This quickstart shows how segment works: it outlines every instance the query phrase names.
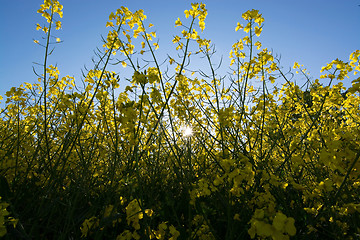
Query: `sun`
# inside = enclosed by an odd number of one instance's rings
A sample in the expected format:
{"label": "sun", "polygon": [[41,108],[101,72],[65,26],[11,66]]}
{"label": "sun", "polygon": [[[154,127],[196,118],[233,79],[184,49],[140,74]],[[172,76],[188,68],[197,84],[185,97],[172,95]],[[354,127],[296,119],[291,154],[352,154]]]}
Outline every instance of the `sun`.
{"label": "sun", "polygon": [[180,129],[181,132],[183,137],[189,137],[193,135],[193,132],[192,127],[188,126],[182,126]]}

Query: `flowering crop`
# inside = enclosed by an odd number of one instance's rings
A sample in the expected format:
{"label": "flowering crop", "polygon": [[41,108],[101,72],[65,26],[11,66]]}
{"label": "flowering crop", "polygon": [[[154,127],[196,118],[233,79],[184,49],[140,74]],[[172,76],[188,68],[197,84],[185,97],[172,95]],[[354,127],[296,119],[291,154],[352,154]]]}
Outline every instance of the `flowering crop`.
{"label": "flowering crop", "polygon": [[[193,3],[175,23],[177,33],[172,41],[179,56],[168,56],[169,66],[159,63],[156,56],[159,47],[153,27],[142,10],[133,12],[124,6],[110,14],[106,26],[109,30],[92,68],[85,73],[81,88],[71,76],[60,77],[60,69],[48,63],[50,44],[62,42],[51,31],[61,29],[62,5],[56,0],[45,0],[38,11],[46,20],[45,25],[37,24],[36,29],[45,32],[44,42],[34,41],[45,48],[44,64],[37,74],[39,83],[27,83],[12,88],[6,93],[5,108],[1,109],[0,124],[0,235],[12,239],[158,239],[357,239],[360,235],[360,160],[360,97],[360,78],[355,78],[347,90],[342,82],[360,72],[360,50],[353,52],[347,62],[336,59],[322,68],[323,75],[314,81],[309,80],[301,87],[292,82],[292,76],[307,76],[301,64],[294,63],[295,74],[282,72],[278,59],[256,39],[261,35],[264,19],[258,10],[249,10],[242,15],[242,23],[236,23],[235,31],[243,31],[244,36],[232,46],[229,56],[231,60],[229,76],[220,76],[212,63],[214,48],[211,41],[202,37],[207,13],[205,3]],[[201,56],[210,67],[210,74],[194,68],[190,61],[196,55]],[[108,70],[111,63],[120,69],[131,68],[132,75],[127,85],[121,74]]]}

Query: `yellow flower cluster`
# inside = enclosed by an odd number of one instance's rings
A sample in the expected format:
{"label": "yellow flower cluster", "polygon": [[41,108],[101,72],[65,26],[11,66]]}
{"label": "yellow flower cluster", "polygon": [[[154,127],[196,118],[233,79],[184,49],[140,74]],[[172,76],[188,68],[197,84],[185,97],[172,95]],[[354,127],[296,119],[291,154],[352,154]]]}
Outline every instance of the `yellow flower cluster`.
{"label": "yellow flower cluster", "polygon": [[[62,13],[63,6],[56,0],[44,0],[44,4],[40,5],[40,9],[36,12],[43,14],[41,15],[46,19],[48,23],[51,23],[53,19],[53,14],[56,13],[58,14],[61,19],[63,16],[63,11]],[[49,10],[50,12],[50,13],[48,12]]]}
{"label": "yellow flower cluster", "polygon": [[[192,9],[184,11],[185,17],[187,18],[191,17],[191,23],[189,28],[188,28],[184,26],[179,17],[175,22],[175,26],[183,26],[185,29],[181,31],[182,37],[176,35],[172,41],[173,43],[177,43],[177,48],[176,46],[176,50],[183,49],[184,46],[188,46],[189,42],[189,40],[196,40],[196,43],[197,41],[199,47],[199,51],[209,51],[210,49],[210,45],[211,41],[200,37],[200,36],[193,26],[195,19],[198,19],[198,23],[199,29],[203,32],[205,28],[205,21],[207,14],[207,9],[205,8],[205,4],[201,3],[192,3]],[[180,43],[181,39],[185,39],[186,43],[181,42]]]}
{"label": "yellow flower cluster", "polygon": [[[113,11],[109,16],[109,22],[107,22],[106,27],[110,27],[114,30],[109,31],[106,41],[102,47],[109,49],[111,53],[115,55],[118,50],[125,55],[124,56],[128,58],[130,55],[134,54],[135,45],[133,44],[133,40],[141,36],[143,41],[142,40],[141,45],[142,49],[144,49],[146,45],[151,46],[149,41],[153,41],[153,38],[156,38],[156,32],[152,32],[148,33],[145,28],[144,21],[147,17],[143,12],[143,10],[132,12],[127,8],[123,6],[114,13]],[[153,43],[154,49],[151,49],[151,51],[158,49],[159,47],[158,43]],[[120,35],[121,34],[125,36],[126,40],[121,40]],[[127,66],[127,62],[122,61],[123,68]],[[140,50],[140,54],[144,54],[145,50]],[[153,26],[150,22],[149,28]]]}
{"label": "yellow flower cluster", "polygon": [[[52,29],[52,24],[55,24],[55,29],[57,30],[61,29],[62,25],[61,21],[57,20],[56,22],[54,14],[56,13],[61,19],[63,16],[63,10],[62,12],[63,6],[56,0],[44,0],[44,4],[41,4],[40,7],[37,12],[38,13],[42,14],[42,18],[43,16],[49,24],[48,27],[44,26],[41,26],[38,22],[36,25],[36,30],[41,30],[43,31],[50,36],[50,34],[49,30]],[[60,38],[56,37],[56,42],[61,42]],[[34,40],[35,43],[39,44],[39,40]]]}

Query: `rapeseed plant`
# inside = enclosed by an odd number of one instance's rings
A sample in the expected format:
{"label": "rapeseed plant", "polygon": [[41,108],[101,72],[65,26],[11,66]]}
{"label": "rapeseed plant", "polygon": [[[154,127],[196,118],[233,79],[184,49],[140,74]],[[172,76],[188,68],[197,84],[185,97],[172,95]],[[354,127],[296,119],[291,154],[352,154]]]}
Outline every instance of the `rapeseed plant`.
{"label": "rapeseed plant", "polygon": [[[289,74],[282,71],[279,60],[256,39],[261,36],[264,19],[258,10],[249,10],[242,15],[243,23],[236,23],[235,31],[243,31],[245,35],[233,45],[229,55],[231,72],[227,78],[218,74],[212,61],[214,48],[210,40],[203,38],[207,9],[204,3],[192,3],[190,9],[184,11],[185,18],[177,18],[175,25],[177,33],[172,41],[179,54],[167,59],[174,68],[172,73],[158,62],[156,35],[143,10],[133,12],[124,6],[109,15],[109,20],[105,25],[109,30],[92,68],[85,72],[82,88],[76,85],[73,76],[60,77],[60,69],[48,63],[49,45],[62,42],[52,32],[61,28],[62,6],[57,0],[45,0],[38,11],[46,20],[45,25],[37,24],[35,29],[44,31],[44,42],[33,40],[45,49],[43,68],[37,73],[39,83],[25,83],[6,92],[5,108],[1,109],[0,130],[0,172],[2,176],[0,196],[0,236],[10,239],[64,239],[73,238],[98,239],[355,239],[360,235],[359,168],[360,79],[354,79],[350,88],[346,89],[342,82],[359,72],[360,50],[353,52],[347,62],[337,59],[322,67],[323,75],[314,81],[307,80],[303,87],[296,85]],[[122,75],[108,70],[109,63],[131,69],[133,73],[127,85],[121,91]],[[211,69],[208,75],[190,64],[194,55],[202,56]],[[301,64],[294,63],[295,76],[308,74]]]}

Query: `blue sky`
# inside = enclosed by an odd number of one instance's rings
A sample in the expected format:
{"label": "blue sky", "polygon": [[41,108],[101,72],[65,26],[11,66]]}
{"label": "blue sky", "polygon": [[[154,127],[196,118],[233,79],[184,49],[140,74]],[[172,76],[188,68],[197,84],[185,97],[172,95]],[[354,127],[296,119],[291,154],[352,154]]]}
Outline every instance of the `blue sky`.
{"label": "blue sky", "polygon": [[[304,0],[300,1],[286,0],[261,0],[233,1],[205,0],[208,11],[204,35],[216,45],[217,53],[215,60],[222,57],[227,60],[232,44],[245,35],[242,31],[234,31],[237,22],[241,21],[241,14],[250,9],[258,9],[265,19],[263,32],[259,39],[263,45],[281,57],[282,66],[286,69],[292,66],[295,61],[303,65],[307,68],[314,79],[319,77],[321,67],[332,60],[338,58],[347,62],[350,53],[360,48],[360,33],[359,29],[360,17],[360,0]],[[191,1],[185,0],[155,0],[151,1],[141,0],[60,0],[64,13],[62,30],[55,32],[56,36],[60,37],[64,42],[57,44],[54,54],[50,56],[49,63],[58,65],[61,76],[69,75],[81,79],[81,70],[85,65],[91,69],[91,59],[94,55],[93,50],[101,46],[101,34],[105,36],[108,30],[105,26],[109,14],[121,6],[126,6],[132,11],[142,8],[148,17],[147,22],[154,24],[160,47],[157,53],[160,59],[164,59],[167,53],[172,51],[176,47],[171,43],[172,35],[179,34],[180,29],[174,27],[174,23],[177,17],[184,18],[184,10],[190,8]],[[43,17],[35,12],[43,2],[39,0],[24,0],[8,1],[2,0],[0,11],[0,95],[4,96],[5,92],[13,86],[18,86],[24,82],[35,83],[37,78],[33,72],[33,62],[43,62],[44,49],[33,43],[33,39],[40,39],[41,33],[35,30],[36,23],[44,23]],[[352,78],[344,80],[345,86],[349,86]]]}

